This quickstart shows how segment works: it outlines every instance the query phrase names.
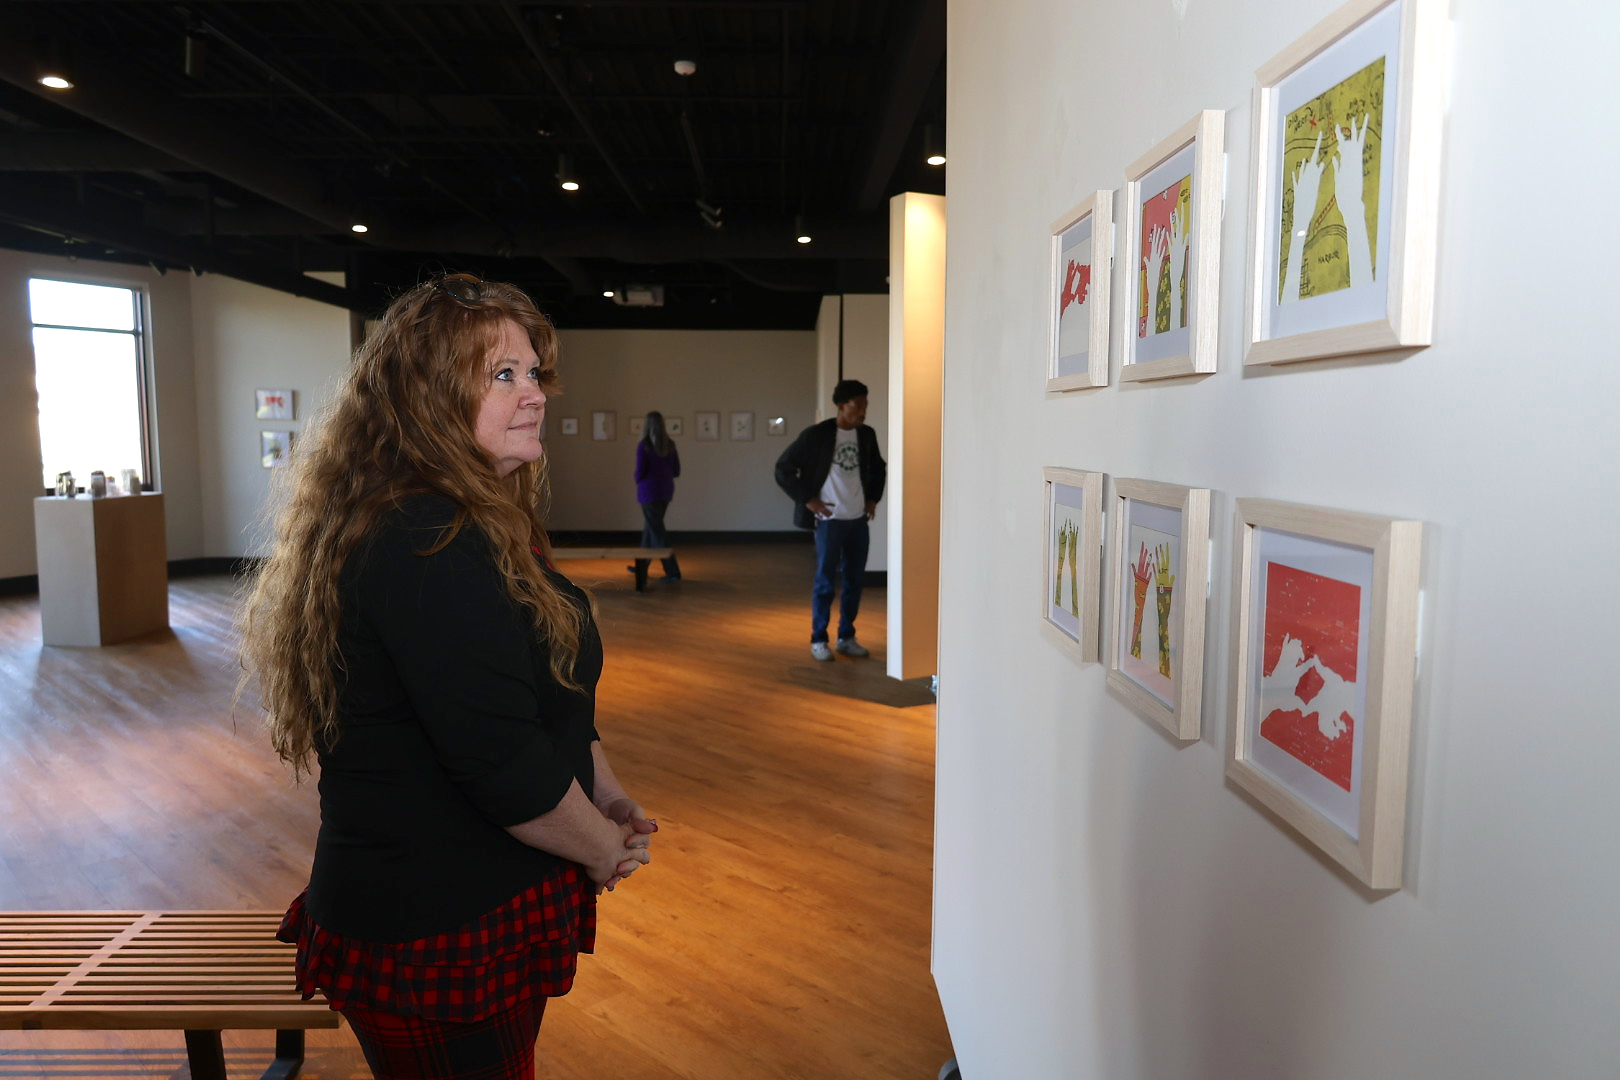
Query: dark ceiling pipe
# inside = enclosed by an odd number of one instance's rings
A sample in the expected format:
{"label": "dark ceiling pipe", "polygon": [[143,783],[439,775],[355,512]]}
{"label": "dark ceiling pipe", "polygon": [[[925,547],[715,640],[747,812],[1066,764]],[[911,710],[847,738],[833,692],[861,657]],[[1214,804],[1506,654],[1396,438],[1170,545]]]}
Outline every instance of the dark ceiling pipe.
{"label": "dark ceiling pipe", "polygon": [[114,220],[78,209],[58,207],[47,218],[18,207],[15,199],[0,199],[0,220],[60,238],[65,244],[80,243],[113,249],[173,266],[189,267],[196,271],[214,273],[353,311],[367,311],[371,306],[357,292],[294,272],[268,267],[257,262],[234,258],[196,244],[130,227],[124,220]]}
{"label": "dark ceiling pipe", "polygon": [[876,113],[876,122],[869,127],[864,150],[868,166],[855,195],[856,209],[868,213],[878,208],[918,119],[931,80],[945,60],[946,40],[946,9],[944,0],[914,0],[910,32],[896,35],[902,43],[899,53],[887,67],[889,78]]}
{"label": "dark ceiling pipe", "polygon": [[505,12],[534,58],[570,111],[601,159],[617,181],[632,204],[639,213],[646,213],[638,195],[623,175],[589,120],[569,90],[563,78],[514,0],[502,0],[501,8]]}

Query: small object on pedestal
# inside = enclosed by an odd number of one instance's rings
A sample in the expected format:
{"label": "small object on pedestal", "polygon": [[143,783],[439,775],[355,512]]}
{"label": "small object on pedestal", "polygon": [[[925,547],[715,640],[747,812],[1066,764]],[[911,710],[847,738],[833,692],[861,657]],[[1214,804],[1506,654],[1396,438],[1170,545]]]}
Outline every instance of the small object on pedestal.
{"label": "small object on pedestal", "polygon": [[121,471],[122,485],[125,494],[135,495],[141,493],[142,489],[141,479],[136,469],[126,468]]}
{"label": "small object on pedestal", "polygon": [[107,479],[104,471],[96,470],[91,473],[90,490],[91,497],[103,497],[107,495]]}
{"label": "small object on pedestal", "polygon": [[76,496],[76,481],[69,470],[58,474],[56,489],[57,495],[72,498]]}

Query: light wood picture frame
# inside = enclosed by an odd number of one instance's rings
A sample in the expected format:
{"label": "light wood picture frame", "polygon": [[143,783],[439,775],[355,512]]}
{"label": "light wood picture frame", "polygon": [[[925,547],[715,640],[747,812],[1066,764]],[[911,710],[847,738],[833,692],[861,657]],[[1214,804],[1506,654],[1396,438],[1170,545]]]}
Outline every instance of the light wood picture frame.
{"label": "light wood picture frame", "polygon": [[754,437],[754,416],[753,412],[738,411],[729,413],[729,436],[731,441],[752,441]]}
{"label": "light wood picture frame", "polygon": [[294,390],[289,389],[255,389],[256,407],[255,418],[260,419],[291,420],[295,418]]}
{"label": "light wood picture frame", "polygon": [[666,431],[671,437],[684,435],[684,422],[682,417],[678,416],[671,416],[666,418]]}
{"label": "light wood picture frame", "polygon": [[1371,889],[1394,889],[1401,886],[1417,651],[1422,523],[1255,499],[1238,499],[1235,549],[1233,683],[1226,776]]}
{"label": "light wood picture frame", "polygon": [[1042,602],[1042,619],[1083,662],[1096,662],[1098,656],[1099,584],[1102,542],[1103,473],[1047,466],[1044,470],[1044,564]]}
{"label": "light wood picture frame", "polygon": [[578,434],[579,430],[579,421],[577,417],[563,417],[560,422],[560,434],[564,436],[574,436]]}
{"label": "light wood picture frame", "polygon": [[1115,304],[1121,326],[1121,381],[1142,381],[1209,373],[1216,371],[1219,300],[1220,225],[1224,198],[1224,110],[1203,110],[1127,168],[1119,253],[1119,289]]}
{"label": "light wood picture frame", "polygon": [[642,436],[645,430],[645,414],[631,417],[629,421],[629,434],[632,439],[639,440]]}
{"label": "light wood picture frame", "polygon": [[1106,386],[1109,380],[1110,286],[1113,264],[1112,190],[1097,190],[1051,225],[1048,256],[1050,274],[1046,389],[1049,393]]}
{"label": "light wood picture frame", "polygon": [[287,467],[290,463],[294,434],[290,431],[260,431],[260,452],[261,466],[266,469]]}
{"label": "light wood picture frame", "polygon": [[1136,479],[1115,479],[1111,500],[1108,587],[1110,617],[1105,629],[1107,682],[1127,703],[1179,740],[1200,739],[1207,593],[1209,584],[1209,490]]}
{"label": "light wood picture frame", "polygon": [[611,441],[616,439],[616,411],[599,410],[592,413],[592,439],[599,441]]}
{"label": "light wood picture frame", "polygon": [[695,433],[694,437],[696,441],[718,441],[720,436],[719,429],[719,411],[705,411],[694,413]]}
{"label": "light wood picture frame", "polygon": [[[1268,365],[1346,355],[1417,349],[1431,344],[1441,166],[1446,11],[1443,0],[1350,0],[1257,71],[1254,97],[1250,203],[1251,223],[1245,316],[1245,366]],[[1311,212],[1301,216],[1294,205],[1309,199]],[[1360,167],[1344,169],[1347,153]]]}

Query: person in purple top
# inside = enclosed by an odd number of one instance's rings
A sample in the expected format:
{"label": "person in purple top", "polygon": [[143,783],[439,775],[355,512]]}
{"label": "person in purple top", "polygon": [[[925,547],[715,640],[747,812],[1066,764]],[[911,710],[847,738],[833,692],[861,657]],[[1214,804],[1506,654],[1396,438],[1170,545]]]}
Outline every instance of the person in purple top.
{"label": "person in purple top", "polygon": [[[644,518],[644,525],[641,542],[642,547],[670,547],[663,520],[674,493],[674,479],[680,475],[680,463],[678,451],[667,433],[663,415],[657,411],[650,411],[645,418],[643,438],[637,445],[634,477],[637,485],[637,496]],[[664,580],[678,581],[682,577],[677,558],[672,554],[662,560]]]}

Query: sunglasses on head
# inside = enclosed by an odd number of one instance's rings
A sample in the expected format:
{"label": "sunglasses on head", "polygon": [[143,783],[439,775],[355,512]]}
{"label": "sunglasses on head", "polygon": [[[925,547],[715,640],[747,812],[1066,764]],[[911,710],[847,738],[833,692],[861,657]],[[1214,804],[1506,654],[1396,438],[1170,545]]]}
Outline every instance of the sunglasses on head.
{"label": "sunglasses on head", "polygon": [[482,301],[481,282],[475,279],[459,278],[449,278],[432,281],[433,287],[447,296],[465,305],[475,305]]}

